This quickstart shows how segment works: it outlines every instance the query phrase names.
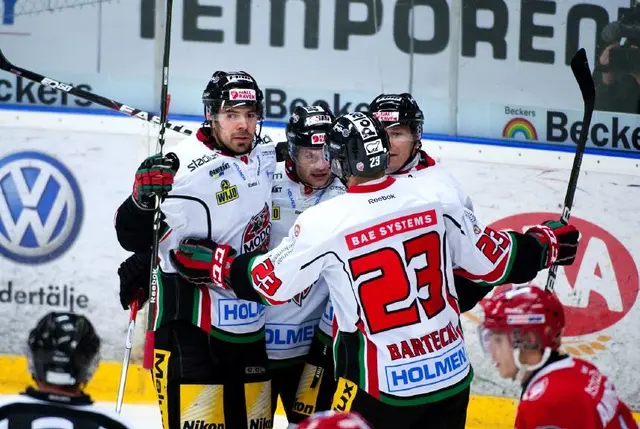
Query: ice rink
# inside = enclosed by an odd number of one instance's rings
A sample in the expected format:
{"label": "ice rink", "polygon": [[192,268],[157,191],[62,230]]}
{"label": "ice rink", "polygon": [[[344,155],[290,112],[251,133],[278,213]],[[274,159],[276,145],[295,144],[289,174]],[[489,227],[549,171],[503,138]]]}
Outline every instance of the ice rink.
{"label": "ice rink", "polygon": [[[130,419],[136,429],[162,429],[159,409],[157,406],[149,405],[138,405],[126,404],[124,405],[121,413]],[[275,416],[273,429],[283,429],[287,428],[287,420],[282,416]],[[115,403],[101,402],[98,405],[112,410],[115,409]]]}
{"label": "ice rink", "polygon": [[[2,265],[0,283],[0,352],[7,355],[22,355],[28,330],[37,318],[53,309],[72,309],[88,315],[103,339],[102,357],[107,361],[119,362],[122,358],[128,315],[119,305],[117,267],[128,254],[119,247],[112,224],[115,210],[131,191],[133,175],[140,162],[154,150],[154,138],[130,131],[142,121],[124,118],[125,131],[92,132],[102,120],[105,128],[118,128],[107,119],[88,117],[74,124],[62,114],[55,118],[42,117],[43,129],[21,126],[22,114],[0,112],[0,183],[17,170],[2,161],[15,153],[26,159],[42,157],[30,165],[44,166],[42,154],[55,159],[70,173],[66,176],[45,169],[55,180],[73,182],[80,192],[66,197],[75,198],[76,216],[81,216],[77,233],[65,252],[45,263],[27,264],[0,258]],[[582,249],[573,267],[559,269],[556,291],[567,310],[568,323],[564,341],[566,353],[592,361],[613,379],[622,398],[636,410],[640,409],[640,382],[630,370],[637,362],[637,345],[640,341],[637,256],[640,252],[637,232],[640,228],[639,165],[633,160],[615,161],[585,157],[571,219],[582,232]],[[535,151],[436,141],[424,141],[423,145],[459,182],[472,199],[479,219],[498,228],[521,230],[534,223],[560,216],[573,153]],[[490,361],[482,354],[475,334],[480,314],[474,310],[462,317],[469,356],[477,374],[471,390],[474,394],[515,398],[519,393],[517,383],[500,379]],[[125,405],[123,412],[145,428],[160,428],[159,412],[155,406]],[[281,128],[264,128],[277,142],[284,132]],[[105,388],[115,393],[117,380],[105,381]],[[547,273],[542,272],[534,283],[544,285]],[[287,423],[279,417],[274,427],[285,428]],[[180,137],[172,133],[166,150]],[[8,371],[0,369],[1,381]],[[0,245],[7,242],[0,233]]]}

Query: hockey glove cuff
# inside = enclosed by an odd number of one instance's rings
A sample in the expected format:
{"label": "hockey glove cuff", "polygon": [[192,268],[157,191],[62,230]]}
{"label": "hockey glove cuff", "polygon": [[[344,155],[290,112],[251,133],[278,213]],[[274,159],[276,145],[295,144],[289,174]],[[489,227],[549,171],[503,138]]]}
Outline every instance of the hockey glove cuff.
{"label": "hockey glove cuff", "polygon": [[170,251],[170,258],[173,265],[179,274],[188,281],[198,284],[205,284],[214,283],[228,289],[231,265],[236,253],[234,249],[227,245],[219,245],[209,239],[199,239],[187,238],[180,243],[178,249]]}
{"label": "hockey glove cuff", "polygon": [[563,265],[570,265],[574,262],[578,248],[579,238],[579,231],[572,225],[565,225],[559,221],[545,221],[543,224],[535,226],[526,231],[527,234],[535,238],[542,247],[542,251],[541,270],[549,267],[554,264]]}

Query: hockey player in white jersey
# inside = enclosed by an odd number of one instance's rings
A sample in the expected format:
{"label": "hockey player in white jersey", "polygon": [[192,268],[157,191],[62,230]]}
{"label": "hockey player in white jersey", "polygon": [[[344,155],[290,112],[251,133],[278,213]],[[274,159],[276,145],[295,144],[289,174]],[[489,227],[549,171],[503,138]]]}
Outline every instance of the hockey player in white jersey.
{"label": "hockey player in white jersey", "polygon": [[35,387],[28,387],[22,394],[5,398],[0,401],[0,428],[10,429],[47,428],[86,429],[130,429],[134,426],[125,418],[110,410],[95,406],[90,396],[83,391],[83,387],[90,381],[99,362],[100,340],[89,320],[85,316],[64,312],[51,312],[41,318],[28,336],[27,357],[29,369],[35,383]]}
{"label": "hockey player in white jersey", "polygon": [[334,307],[334,356],[338,383],[332,408],[339,411],[357,411],[377,429],[394,428],[464,428],[472,373],[460,328],[456,292],[453,286],[453,265],[460,267],[459,273],[480,283],[501,279],[518,283],[522,272],[531,266],[531,260],[545,260],[549,263],[571,264],[576,256],[578,231],[570,225],[554,231],[544,226],[536,226],[517,236],[488,236],[481,222],[465,207],[450,184],[431,180],[396,178],[385,175],[389,153],[389,143],[383,127],[377,119],[369,114],[356,112],[339,117],[335,122],[325,147],[333,172],[347,184],[347,193],[310,208],[301,214],[286,239],[265,255],[247,254],[231,257],[228,245],[220,244],[213,250],[219,256],[203,272],[222,272],[221,287],[231,287],[242,297],[258,296],[263,302],[276,305],[289,300],[321,277],[327,282]]}
{"label": "hockey player in white jersey", "polygon": [[[263,118],[263,94],[253,77],[245,72],[219,72],[214,73],[203,94],[206,122],[194,135],[180,142],[166,158],[152,157],[144,161],[137,173],[133,194],[119,208],[116,218],[117,237],[124,248],[137,253],[148,251],[151,245],[153,212],[149,210],[152,192],[166,196],[161,206],[163,222],[159,247],[160,271],[155,330],[155,363],[152,371],[159,400],[165,429],[182,429],[188,426],[236,428],[272,427],[272,416],[264,329],[265,313],[262,304],[237,299],[233,291],[210,287],[211,279],[193,279],[187,282],[176,270],[189,270],[194,260],[170,259],[169,251],[178,247],[197,256],[200,265],[213,256],[206,253],[200,243],[210,240],[227,243],[240,253],[268,249],[270,229],[270,195],[276,162],[275,145],[261,143],[258,128]],[[175,163],[171,163],[171,158],[178,159],[177,174]]]}
{"label": "hockey player in white jersey", "polygon": [[[390,159],[387,173],[395,177],[420,177],[430,180],[447,182],[454,188],[458,196],[468,210],[474,211],[472,200],[465,192],[460,184],[442,165],[438,163],[422,149],[422,138],[424,115],[414,98],[408,93],[400,94],[380,94],[370,104],[369,109],[381,122],[385,128],[389,138],[390,148]],[[491,291],[492,287],[499,285],[501,281],[489,283],[486,288],[477,288],[473,282],[460,277],[456,276],[455,286],[458,294],[460,311],[465,312],[471,309]],[[544,268],[541,264],[537,269],[529,270],[529,277],[523,276],[523,282],[528,282],[534,279],[538,270]],[[495,235],[499,232],[487,228],[487,234]],[[549,227],[562,226],[556,222],[551,222]]]}
{"label": "hockey player in white jersey", "polygon": [[[298,423],[316,411],[329,409],[335,387],[331,346],[331,328],[333,311],[328,295],[328,289],[323,280],[319,280],[284,305],[266,307],[266,342],[271,371],[273,404],[275,410],[277,395],[281,398],[289,423]],[[332,173],[323,153],[324,142],[335,118],[330,109],[320,106],[297,106],[292,114],[285,131],[288,149],[285,160],[277,164],[272,190],[272,213],[271,246],[275,247],[288,233],[300,213],[311,207],[345,192],[345,187]]]}

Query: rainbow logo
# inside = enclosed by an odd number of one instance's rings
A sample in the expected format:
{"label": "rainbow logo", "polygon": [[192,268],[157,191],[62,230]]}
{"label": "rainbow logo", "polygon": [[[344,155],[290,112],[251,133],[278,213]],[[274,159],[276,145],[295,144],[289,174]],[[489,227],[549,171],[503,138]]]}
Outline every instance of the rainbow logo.
{"label": "rainbow logo", "polygon": [[517,117],[512,119],[505,125],[503,129],[502,136],[508,138],[517,138],[518,136],[523,137],[527,140],[537,140],[538,138],[537,132],[535,128],[530,121],[524,118]]}

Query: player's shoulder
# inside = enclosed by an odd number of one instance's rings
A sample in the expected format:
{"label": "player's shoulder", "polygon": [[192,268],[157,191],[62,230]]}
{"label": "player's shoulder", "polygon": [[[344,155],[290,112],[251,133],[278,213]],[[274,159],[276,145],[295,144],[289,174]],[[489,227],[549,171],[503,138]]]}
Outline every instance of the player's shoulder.
{"label": "player's shoulder", "polygon": [[253,150],[257,151],[265,156],[273,156],[275,163],[276,157],[276,142],[267,134],[263,134],[256,139],[256,144]]}
{"label": "player's shoulder", "polygon": [[411,177],[405,176],[396,178],[396,183],[394,188],[399,190],[402,195],[410,196],[411,195],[424,201],[439,202],[445,207],[458,206],[463,206],[458,190],[451,181],[435,177],[421,176]]}
{"label": "player's shoulder", "polygon": [[325,188],[327,193],[330,198],[334,198],[338,196],[340,196],[346,193],[346,187],[336,176],[331,183]]}
{"label": "player's shoulder", "polygon": [[27,396],[26,400],[22,395],[9,395],[0,397],[0,414],[4,414],[7,408],[12,405],[22,403],[29,403],[30,401]]}
{"label": "player's shoulder", "polygon": [[209,148],[202,142],[198,136],[192,135],[178,143],[168,151],[175,154],[180,162],[176,178],[190,174],[201,169],[206,166],[214,164],[220,157],[219,153]]}
{"label": "player's shoulder", "polygon": [[550,407],[559,407],[574,402],[579,402],[586,397],[588,384],[594,382],[589,379],[602,377],[595,366],[583,360],[570,357],[566,357],[546,365],[540,370],[529,383],[523,393],[521,403],[525,406],[530,406],[535,403],[537,408],[540,404]]}
{"label": "player's shoulder", "polygon": [[306,208],[297,218],[295,224],[300,228],[304,227],[306,231],[313,231],[314,235],[322,236],[327,234],[331,235],[341,223],[342,215],[348,212],[348,194],[345,193],[330,199],[324,200],[313,206]]}
{"label": "player's shoulder", "polygon": [[48,410],[53,415],[61,417],[72,416],[79,412],[86,416],[89,419],[96,422],[99,426],[108,429],[133,429],[135,426],[128,418],[116,413],[112,410],[101,406],[95,405],[87,396],[88,402],[80,404],[73,397],[69,400],[65,401],[63,397],[55,401],[33,396],[28,392],[18,395],[12,395],[0,398],[0,415],[4,417],[9,417],[14,413],[23,415],[32,412],[35,414],[46,414]]}
{"label": "player's shoulder", "polygon": [[285,161],[278,161],[275,167],[273,179],[274,183],[278,183],[282,186],[290,182],[292,182],[286,173],[286,165]]}

